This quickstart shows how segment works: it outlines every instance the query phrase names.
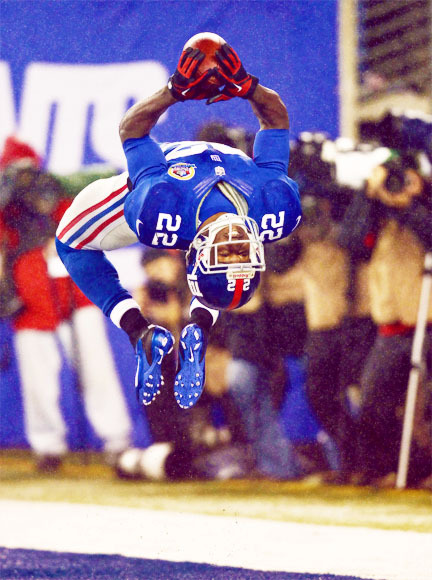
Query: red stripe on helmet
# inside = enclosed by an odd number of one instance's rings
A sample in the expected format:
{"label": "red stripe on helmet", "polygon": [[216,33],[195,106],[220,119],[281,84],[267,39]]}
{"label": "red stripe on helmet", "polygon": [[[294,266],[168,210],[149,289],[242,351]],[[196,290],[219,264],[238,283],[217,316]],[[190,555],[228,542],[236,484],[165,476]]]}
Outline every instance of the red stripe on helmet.
{"label": "red stripe on helmet", "polygon": [[230,304],[227,308],[227,310],[231,310],[236,308],[239,304],[242,296],[244,280],[242,279],[237,279],[236,281],[233,298]]}

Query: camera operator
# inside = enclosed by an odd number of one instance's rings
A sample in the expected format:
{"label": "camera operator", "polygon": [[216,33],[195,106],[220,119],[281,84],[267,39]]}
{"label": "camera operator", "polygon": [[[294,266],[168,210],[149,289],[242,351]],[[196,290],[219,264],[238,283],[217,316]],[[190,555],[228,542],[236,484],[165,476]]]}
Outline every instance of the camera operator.
{"label": "camera operator", "polygon": [[[356,470],[357,457],[354,417],[348,391],[359,382],[359,371],[371,344],[368,296],[363,296],[357,291],[361,278],[358,270],[353,269],[347,253],[337,244],[336,237],[338,228],[340,201],[335,201],[338,193],[329,187],[325,196],[311,197],[310,208],[305,210],[306,218],[298,233],[304,246],[302,256],[303,282],[308,333],[305,348],[307,358],[306,391],[309,402],[321,426],[336,444],[339,454],[338,467],[331,466],[331,471],[322,475],[323,482],[346,484]],[[359,344],[351,348],[356,339]]]}
{"label": "camera operator", "polygon": [[[350,252],[353,260],[369,260],[369,287],[372,317],[378,327],[377,337],[365,363],[361,379],[361,402],[358,420],[358,437],[360,472],[356,482],[364,484],[388,485],[394,483],[401,437],[401,409],[404,404],[409,374],[412,343],[417,317],[425,252],[432,249],[431,185],[420,173],[415,154],[393,153],[390,159],[373,170],[366,184],[365,191],[355,195],[344,217],[338,242]],[[409,485],[417,484],[420,479],[430,474],[430,460],[428,448],[422,448],[418,438],[413,450]],[[432,335],[430,323],[425,339],[429,345]],[[427,319],[432,323],[432,305]]]}
{"label": "camera operator", "polygon": [[[340,223],[354,194],[354,182],[350,186],[337,180],[335,146],[321,134],[305,134],[293,148],[290,169],[300,188],[302,200],[303,221],[291,239],[291,258],[284,258],[288,268],[268,273],[268,300],[276,310],[278,319],[285,321],[284,310],[290,305],[290,325],[281,340],[275,338],[276,343],[286,345],[286,335],[292,335],[294,319],[300,320],[300,310],[294,317],[293,305],[303,306],[306,328],[303,332],[298,324],[294,335],[305,355],[306,389],[307,402],[319,424],[317,439],[321,443],[326,462],[318,467],[318,471],[329,470],[320,476],[324,483],[346,483],[356,470],[355,403],[361,370],[368,351],[374,339],[375,327],[370,316],[368,293],[364,291],[367,269],[352,262],[348,253],[338,244],[337,237]],[[292,286],[299,293],[293,302]],[[273,324],[275,330],[281,327],[277,324]]]}

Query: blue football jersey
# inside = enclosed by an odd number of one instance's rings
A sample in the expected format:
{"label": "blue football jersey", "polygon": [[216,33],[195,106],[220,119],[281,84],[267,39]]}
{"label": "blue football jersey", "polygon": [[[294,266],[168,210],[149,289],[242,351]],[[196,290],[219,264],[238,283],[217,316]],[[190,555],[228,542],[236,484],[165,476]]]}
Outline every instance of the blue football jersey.
{"label": "blue football jersey", "polygon": [[[133,187],[132,192],[125,198],[124,211],[126,221],[142,243],[155,248],[167,248],[188,249],[201,223],[207,219],[210,207],[213,215],[219,212],[245,213],[255,220],[259,226],[261,239],[264,243],[276,241],[289,235],[299,222],[301,214],[298,186],[287,175],[289,156],[289,133],[285,130],[272,129],[258,132],[254,143],[254,160],[241,151],[221,144],[196,141],[186,141],[159,145],[149,136],[138,139],[130,139],[123,143]],[[233,186],[222,196],[217,185],[220,181]]]}
{"label": "blue football jersey", "polygon": [[[105,255],[105,251],[140,242],[156,248],[187,250],[202,222],[218,212],[250,215],[258,224],[262,241],[268,243],[285,237],[299,224],[301,212],[297,186],[287,175],[289,156],[289,131],[272,129],[257,132],[253,160],[239,150],[219,144],[203,142],[178,142],[159,145],[149,136],[138,139],[130,139],[123,143],[128,165],[128,173],[96,181],[85,188],[76,198],[63,217],[58,229],[56,243],[57,251],[73,280],[89,298],[118,325],[120,315],[130,303],[131,296],[120,283],[117,272]],[[133,185],[129,186],[128,174]]]}

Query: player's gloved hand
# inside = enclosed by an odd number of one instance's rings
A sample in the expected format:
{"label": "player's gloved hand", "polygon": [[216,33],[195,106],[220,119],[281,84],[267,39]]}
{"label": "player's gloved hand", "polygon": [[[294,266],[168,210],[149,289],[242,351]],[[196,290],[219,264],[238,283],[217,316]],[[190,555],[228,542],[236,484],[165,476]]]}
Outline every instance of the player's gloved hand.
{"label": "player's gloved hand", "polygon": [[196,48],[188,47],[182,52],[175,72],[169,79],[168,84],[168,88],[175,99],[180,101],[191,100],[201,100],[209,97],[208,88],[206,81],[211,76],[215,74],[214,70],[210,69],[200,75],[196,74],[200,64],[205,57],[204,53]]}
{"label": "player's gloved hand", "polygon": [[250,98],[253,94],[258,83],[259,79],[251,74],[247,73],[236,51],[226,43],[214,54],[219,64],[217,74],[220,79],[225,82],[225,86],[218,94],[207,100],[206,104],[211,104],[216,102],[225,101],[235,97],[240,97],[246,99]]}

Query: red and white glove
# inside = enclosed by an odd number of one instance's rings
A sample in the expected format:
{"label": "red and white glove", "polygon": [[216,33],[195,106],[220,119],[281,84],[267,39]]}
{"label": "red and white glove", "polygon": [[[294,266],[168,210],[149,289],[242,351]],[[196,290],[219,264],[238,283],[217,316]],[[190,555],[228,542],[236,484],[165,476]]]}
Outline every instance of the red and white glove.
{"label": "red and white glove", "polygon": [[221,80],[225,82],[225,86],[219,93],[208,100],[206,104],[211,104],[216,102],[225,101],[235,97],[240,97],[246,99],[250,98],[253,94],[258,83],[259,79],[251,74],[247,73],[236,51],[226,43],[214,54],[219,64],[217,70],[217,74]]}
{"label": "red and white glove", "polygon": [[199,100],[208,98],[212,94],[209,94],[207,79],[215,73],[214,69],[210,69],[198,76],[197,72],[200,64],[205,57],[204,53],[196,48],[188,47],[182,52],[175,72],[169,79],[168,84],[168,88],[175,99],[180,101],[191,100]]}

